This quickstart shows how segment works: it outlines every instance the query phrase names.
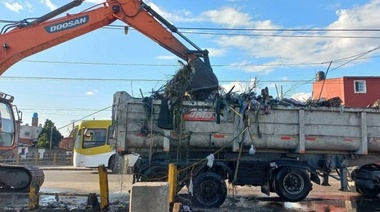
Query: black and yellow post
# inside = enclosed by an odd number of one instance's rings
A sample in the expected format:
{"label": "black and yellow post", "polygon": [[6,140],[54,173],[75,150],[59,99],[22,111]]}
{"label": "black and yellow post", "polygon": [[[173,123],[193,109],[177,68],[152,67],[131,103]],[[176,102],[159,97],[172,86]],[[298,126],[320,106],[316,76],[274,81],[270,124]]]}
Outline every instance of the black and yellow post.
{"label": "black and yellow post", "polygon": [[107,209],[109,205],[109,194],[108,179],[107,170],[104,165],[99,165],[101,166],[98,166],[99,179],[100,193],[100,206],[101,210]]}

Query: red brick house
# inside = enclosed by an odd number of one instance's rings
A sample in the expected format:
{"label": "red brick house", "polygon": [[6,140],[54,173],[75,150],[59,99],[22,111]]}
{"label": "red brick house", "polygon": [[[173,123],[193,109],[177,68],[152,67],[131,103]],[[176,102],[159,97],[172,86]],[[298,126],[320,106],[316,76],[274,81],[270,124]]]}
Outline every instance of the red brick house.
{"label": "red brick house", "polygon": [[72,151],[74,147],[75,138],[71,137],[66,137],[62,139],[61,140],[59,143],[59,147],[60,149],[64,149],[67,150]]}
{"label": "red brick house", "polygon": [[323,99],[330,99],[334,97],[338,97],[344,102],[341,104],[347,107],[366,107],[371,104],[373,104],[376,100],[380,99],[380,76],[368,76],[364,77],[360,76],[348,76],[339,78],[325,79],[323,74],[319,73],[320,77],[313,83],[313,100]]}

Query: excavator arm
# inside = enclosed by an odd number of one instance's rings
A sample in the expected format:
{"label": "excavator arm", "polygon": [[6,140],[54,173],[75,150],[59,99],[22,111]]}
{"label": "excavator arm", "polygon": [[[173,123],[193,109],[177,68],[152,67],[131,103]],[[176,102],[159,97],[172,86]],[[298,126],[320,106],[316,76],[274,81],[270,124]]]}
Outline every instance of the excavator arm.
{"label": "excavator arm", "polygon": [[[187,62],[192,66],[189,90],[195,93],[200,92],[211,92],[217,88],[218,82],[211,68],[207,51],[202,50],[177,31],[177,29],[143,2],[139,0],[107,0],[106,2],[84,11],[77,14],[67,14],[63,17],[57,18],[57,16],[81,4],[85,0],[75,0],[55,10],[32,21],[27,19],[14,23],[6,25],[0,30],[0,76],[11,66],[24,58],[92,31],[111,24],[116,20],[120,20],[131,26],[154,41]],[[27,191],[31,185],[41,186],[44,180],[44,175],[41,169],[29,169],[25,167],[0,164],[0,192],[5,191]],[[15,130],[5,130],[5,113],[2,111],[7,111],[11,116],[11,102],[4,98],[4,94],[0,94],[0,109],[2,112],[0,120],[0,149],[7,151],[16,147],[16,138],[18,134]],[[196,49],[191,51],[175,37],[172,32],[178,34],[191,45]],[[8,124],[8,128],[15,125],[14,119],[13,122]],[[171,31],[167,30],[168,27]]]}
{"label": "excavator arm", "polygon": [[[163,47],[187,62],[193,67],[193,76],[191,80],[191,92],[215,90],[218,86],[218,81],[211,68],[207,50],[202,50],[179,32],[176,27],[171,24],[150,7],[140,0],[108,0],[94,8],[75,14],[66,14],[66,16],[59,18],[55,17],[81,4],[85,0],[75,0],[33,21],[29,22],[25,20],[12,24],[4,26],[0,35],[0,42],[2,46],[0,52],[0,76],[12,65],[26,57],[44,50],[110,24],[117,20],[122,21],[156,42]],[[191,51],[172,34],[176,33],[183,39],[196,49]]]}

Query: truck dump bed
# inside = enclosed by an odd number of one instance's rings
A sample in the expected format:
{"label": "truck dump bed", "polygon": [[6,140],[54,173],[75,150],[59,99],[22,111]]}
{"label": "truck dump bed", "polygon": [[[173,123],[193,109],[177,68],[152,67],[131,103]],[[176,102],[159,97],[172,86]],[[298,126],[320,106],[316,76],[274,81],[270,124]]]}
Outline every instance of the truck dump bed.
{"label": "truck dump bed", "polygon": [[[229,151],[236,152],[239,148],[239,142],[243,141],[248,147],[253,145],[258,152],[312,153],[325,154],[352,154],[363,155],[380,152],[380,110],[365,108],[357,108],[297,107],[291,106],[287,107],[279,105],[272,107],[269,111],[257,110],[248,110],[248,120],[243,120],[238,108],[228,108],[222,111],[220,124],[216,124],[216,114],[212,102],[185,102],[183,108],[184,113],[181,131],[175,130],[165,130],[157,127],[157,121],[159,116],[161,100],[154,100],[143,103],[143,99],[132,98],[127,92],[117,92],[114,96],[114,109],[113,113],[118,147],[124,149],[127,153],[136,152],[140,153],[151,151],[155,152],[174,151],[176,146],[182,144],[191,150],[202,151],[208,151],[212,149],[224,148]],[[180,144],[176,139],[181,135]],[[181,117],[173,117],[177,119]]]}

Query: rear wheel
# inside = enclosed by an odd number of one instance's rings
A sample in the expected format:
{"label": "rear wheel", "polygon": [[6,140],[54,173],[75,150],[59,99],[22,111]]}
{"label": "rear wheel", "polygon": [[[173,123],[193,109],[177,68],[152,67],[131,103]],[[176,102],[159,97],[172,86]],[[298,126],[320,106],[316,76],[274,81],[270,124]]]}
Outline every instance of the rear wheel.
{"label": "rear wheel", "polygon": [[123,160],[122,156],[118,155],[114,155],[110,157],[108,168],[113,172],[111,173],[117,174],[121,174],[123,170]]}
{"label": "rear wheel", "polygon": [[147,169],[147,170],[143,172],[141,181],[148,182],[166,182],[168,179],[168,168],[164,166],[152,166]]}
{"label": "rear wheel", "polygon": [[196,206],[206,208],[212,208],[221,206],[224,202],[226,198],[227,194],[227,187],[225,182],[223,178],[219,175],[215,173],[211,172],[207,172],[201,174],[194,179],[193,200],[193,204]]}
{"label": "rear wheel", "polygon": [[357,192],[363,195],[371,197],[375,197],[380,194],[380,189],[379,187],[375,187],[372,189],[370,189],[364,186],[356,185],[356,188]]}
{"label": "rear wheel", "polygon": [[303,200],[309,193],[312,187],[309,177],[306,171],[301,169],[284,167],[280,169],[275,177],[275,191],[283,200],[293,202],[297,202]]}

